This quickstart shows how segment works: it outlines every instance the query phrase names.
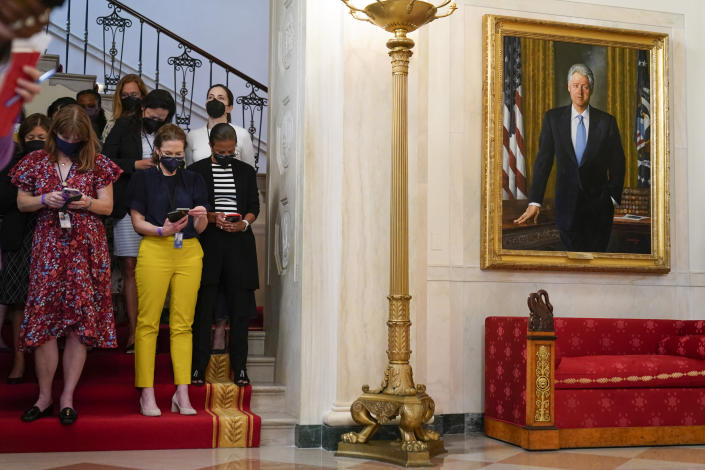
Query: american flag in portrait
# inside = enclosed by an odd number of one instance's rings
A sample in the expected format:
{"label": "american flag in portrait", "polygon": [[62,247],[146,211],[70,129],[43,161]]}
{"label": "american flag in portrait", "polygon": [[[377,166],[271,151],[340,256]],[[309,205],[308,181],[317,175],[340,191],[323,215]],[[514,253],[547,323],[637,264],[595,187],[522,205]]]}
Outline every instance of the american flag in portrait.
{"label": "american flag in portrait", "polygon": [[504,36],[504,91],[503,126],[503,199],[527,199],[526,168],[523,134],[523,121],[521,99],[521,83],[522,79],[521,68],[521,49],[519,37]]}
{"label": "american flag in portrait", "polygon": [[637,175],[637,187],[650,187],[650,87],[650,83],[648,57],[648,51],[644,50],[638,50],[637,75],[637,94],[635,123],[634,140],[637,150],[637,162],[638,166]]}

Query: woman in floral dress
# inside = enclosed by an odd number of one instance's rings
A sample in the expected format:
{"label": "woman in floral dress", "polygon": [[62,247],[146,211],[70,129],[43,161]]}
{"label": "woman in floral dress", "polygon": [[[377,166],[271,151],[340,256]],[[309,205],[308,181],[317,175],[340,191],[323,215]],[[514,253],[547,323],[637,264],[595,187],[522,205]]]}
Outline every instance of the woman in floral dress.
{"label": "woman in floral dress", "polygon": [[[65,337],[63,360],[64,387],[59,399],[60,407],[59,421],[63,424],[71,424],[78,418],[73,403],[73,394],[85,362],[87,347],[108,348],[117,347],[116,342],[110,288],[110,262],[105,231],[99,215],[109,215],[112,209],[112,184],[122,171],[105,156],[98,154],[99,144],[88,117],[82,107],[72,105],[62,108],[52,122],[45,148],[27,155],[11,171],[12,182],[18,187],[18,208],[24,212],[38,212],[33,242],[29,289],[20,337],[23,350],[34,350],[39,389],[39,396],[34,405],[23,414],[22,420],[27,422],[51,415],[53,406],[52,384],[59,357],[57,338]],[[78,200],[67,200],[73,192]]]}

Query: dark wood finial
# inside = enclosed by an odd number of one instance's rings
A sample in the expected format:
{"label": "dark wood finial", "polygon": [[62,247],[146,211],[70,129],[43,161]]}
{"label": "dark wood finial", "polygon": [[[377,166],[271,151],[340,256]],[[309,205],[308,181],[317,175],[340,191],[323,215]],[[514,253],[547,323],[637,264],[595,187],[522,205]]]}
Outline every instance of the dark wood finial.
{"label": "dark wood finial", "polygon": [[537,292],[530,294],[527,301],[530,312],[528,330],[536,332],[554,331],[553,308],[549,300],[549,294],[544,290],[542,289]]}

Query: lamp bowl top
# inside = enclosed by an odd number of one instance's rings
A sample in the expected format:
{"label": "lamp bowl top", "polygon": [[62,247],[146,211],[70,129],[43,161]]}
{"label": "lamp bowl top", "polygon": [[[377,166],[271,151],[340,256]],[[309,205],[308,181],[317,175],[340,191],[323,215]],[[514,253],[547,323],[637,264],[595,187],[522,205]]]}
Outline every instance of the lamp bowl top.
{"label": "lamp bowl top", "polygon": [[430,3],[419,0],[379,0],[366,6],[364,10],[367,15],[373,23],[389,32],[394,32],[400,30],[407,32],[411,32],[428,23],[434,20],[437,10],[436,6]]}

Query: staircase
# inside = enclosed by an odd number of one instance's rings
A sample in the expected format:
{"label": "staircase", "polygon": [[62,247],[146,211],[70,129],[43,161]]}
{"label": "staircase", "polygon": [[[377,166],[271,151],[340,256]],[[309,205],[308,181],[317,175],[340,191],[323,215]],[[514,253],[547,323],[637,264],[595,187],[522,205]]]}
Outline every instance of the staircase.
{"label": "staircase", "polygon": [[[247,364],[248,374],[252,382],[250,409],[261,417],[260,445],[293,445],[296,418],[285,412],[285,399],[287,390],[285,385],[275,383],[276,358],[265,354],[266,331],[251,329],[249,333],[249,354]],[[124,393],[113,397],[116,401],[125,400],[119,412],[132,419],[136,413],[136,394],[129,392],[134,377],[129,374],[130,360],[122,354],[123,344],[120,350],[108,352],[97,351],[89,355],[86,371],[90,377],[91,372],[107,367],[122,371],[122,376],[110,376]],[[26,115],[37,112],[45,114],[49,104],[59,97],[68,96],[74,97],[79,90],[92,89],[97,81],[102,81],[96,76],[65,72],[56,74],[49,80],[43,83],[40,95],[31,103],[25,106]],[[5,421],[0,426],[20,424],[19,417],[23,410],[32,404],[38,388],[34,382],[33,364],[30,359],[26,375],[30,382],[17,386],[22,390],[3,385],[0,394],[0,422]],[[266,253],[266,200],[261,200],[262,213],[253,227],[256,236],[260,271],[260,285],[265,286],[264,278]],[[81,414],[81,401],[78,397],[83,387],[83,400],[95,402],[91,394],[99,387],[95,383],[82,381],[77,388],[77,405]],[[58,55],[44,54],[36,67],[43,71],[59,68],[62,58]],[[9,371],[11,358],[10,353],[0,353],[0,379],[4,380]],[[95,430],[100,429],[100,419],[109,428],[111,421],[111,416],[90,417],[88,410],[78,421],[97,420]],[[205,401],[204,387],[191,387],[192,402]],[[102,106],[109,114],[112,110],[112,91],[103,95]],[[168,356],[159,353],[157,367],[171,371]],[[258,183],[262,199],[266,199],[265,174],[258,174]],[[253,134],[253,144],[258,145],[262,156],[266,159],[267,145]],[[203,117],[205,113],[201,103],[193,103],[194,115]],[[171,379],[161,376],[162,394],[170,387]],[[82,440],[76,440],[77,447],[71,450],[84,450],[95,449],[87,442],[87,446],[81,447]],[[160,333],[160,345],[164,340],[168,351],[168,330]],[[11,345],[8,324],[1,333]],[[188,438],[183,438],[175,446],[188,448]],[[263,292],[257,290],[256,299],[261,306],[264,299]],[[95,436],[90,432],[86,432],[82,439],[89,442]],[[0,446],[0,452],[13,452],[12,447]],[[67,41],[75,43],[75,37],[67,34]],[[61,382],[60,368],[54,382]],[[127,66],[122,73],[132,72],[131,67]],[[260,159],[261,171],[267,168]],[[177,415],[175,423],[182,423]],[[202,442],[193,447],[204,447]],[[124,339],[126,335],[120,333],[119,338]],[[57,29],[58,25],[52,23],[52,28]],[[160,88],[170,88],[163,83]],[[268,91],[260,85],[257,89]],[[53,32],[54,40],[59,37]],[[133,448],[149,448],[137,446]],[[261,126],[266,128],[266,122]],[[234,113],[239,114],[237,108]]]}

